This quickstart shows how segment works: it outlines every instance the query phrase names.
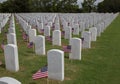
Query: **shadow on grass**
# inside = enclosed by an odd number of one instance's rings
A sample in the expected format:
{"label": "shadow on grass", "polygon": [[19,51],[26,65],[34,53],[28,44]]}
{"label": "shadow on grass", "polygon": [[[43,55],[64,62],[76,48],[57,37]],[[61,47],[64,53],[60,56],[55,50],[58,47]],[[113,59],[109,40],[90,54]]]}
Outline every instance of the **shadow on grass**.
{"label": "shadow on grass", "polygon": [[27,53],[34,54],[34,51],[26,51]]}
{"label": "shadow on grass", "polygon": [[0,66],[1,68],[5,68],[5,64],[1,64]]}
{"label": "shadow on grass", "polygon": [[38,83],[32,82],[28,83],[31,84],[36,84]]}

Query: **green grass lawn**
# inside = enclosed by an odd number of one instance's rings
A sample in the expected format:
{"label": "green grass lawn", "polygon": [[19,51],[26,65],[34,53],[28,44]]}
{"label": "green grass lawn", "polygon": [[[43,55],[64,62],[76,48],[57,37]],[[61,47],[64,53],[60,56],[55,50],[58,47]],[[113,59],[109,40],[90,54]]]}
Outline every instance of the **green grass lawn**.
{"label": "green grass lawn", "polygon": [[[28,49],[26,45],[27,45],[27,42],[23,41],[22,38],[22,34],[20,31],[20,26],[17,22],[16,25],[16,30],[19,54],[19,58],[20,70],[17,72],[16,73],[7,71],[5,68],[4,53],[1,49],[0,52],[0,60],[2,60],[3,64],[4,65],[0,66],[0,77],[9,76],[15,78],[20,81],[23,83],[21,84],[120,84],[120,42],[120,14],[107,29],[102,33],[101,37],[98,37],[96,42],[92,42],[92,48],[90,49],[86,49],[82,50],[82,59],[81,61],[75,60],[69,60],[68,55],[69,54],[65,54],[65,77],[64,81],[60,82],[62,81],[49,80],[46,78],[36,80],[32,80],[32,74],[33,74],[39,69],[47,63],[47,57],[45,56],[38,56],[34,53],[33,49]],[[54,48],[61,49],[61,47],[56,46],[52,46],[50,42],[46,42],[46,51],[47,51]],[[63,40],[62,38],[62,42],[63,44],[67,44],[68,42],[68,40]],[[1,42],[3,38],[3,34],[4,33],[0,34],[0,42]],[[8,23],[6,26],[6,30],[8,27]]]}

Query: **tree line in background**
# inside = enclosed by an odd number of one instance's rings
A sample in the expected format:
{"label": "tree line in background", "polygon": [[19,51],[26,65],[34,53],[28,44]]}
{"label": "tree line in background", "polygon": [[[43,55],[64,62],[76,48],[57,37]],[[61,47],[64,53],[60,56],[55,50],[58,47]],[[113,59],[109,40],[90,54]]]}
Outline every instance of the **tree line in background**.
{"label": "tree line in background", "polygon": [[15,13],[19,13],[23,12],[27,13],[32,12],[54,12],[69,13],[74,13],[89,12],[119,12],[120,10],[120,0],[104,0],[104,1],[100,3],[97,6],[93,3],[97,0],[84,0],[84,2],[82,4],[82,8],[79,8],[78,3],[77,5],[77,0],[7,0],[6,2],[0,3],[0,12],[7,13],[5,12]]}
{"label": "tree line in background", "polygon": [[104,0],[104,1],[98,4],[98,12],[115,12],[113,13],[117,12],[120,12],[120,0]]}

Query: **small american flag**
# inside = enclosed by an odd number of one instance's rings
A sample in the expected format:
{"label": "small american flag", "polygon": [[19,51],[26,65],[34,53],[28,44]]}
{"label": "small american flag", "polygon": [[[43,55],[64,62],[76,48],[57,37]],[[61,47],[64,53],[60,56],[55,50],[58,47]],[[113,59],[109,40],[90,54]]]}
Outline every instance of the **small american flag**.
{"label": "small american flag", "polygon": [[49,24],[46,23],[45,25],[47,26]]}
{"label": "small american flag", "polygon": [[34,74],[33,75],[32,77],[33,79],[34,80],[42,78],[48,77],[48,68],[49,67],[45,66],[43,67]]}
{"label": "small american flag", "polygon": [[1,49],[4,50],[4,44],[2,42],[1,47]]}
{"label": "small american flag", "polygon": [[44,29],[40,29],[40,33],[43,34],[44,33]]}
{"label": "small american flag", "polygon": [[67,53],[71,52],[71,45],[66,45],[68,46],[62,46],[64,52],[69,52]]}
{"label": "small american flag", "polygon": [[23,36],[23,40],[27,40],[28,39],[28,35],[25,33],[23,33],[22,38]]}
{"label": "small american flag", "polygon": [[28,48],[32,48],[33,46],[33,42],[29,42],[27,46]]}
{"label": "small american flag", "polygon": [[74,32],[74,28],[72,28],[72,32]]}
{"label": "small american flag", "polygon": [[82,42],[83,45],[84,39],[85,38],[81,38]]}
{"label": "small american flag", "polygon": [[68,26],[70,26],[70,23],[68,21]]}
{"label": "small american flag", "polygon": [[52,30],[56,29],[55,28],[54,24],[53,23]]}
{"label": "small american flag", "polygon": [[52,29],[51,27],[52,31],[56,28],[52,27]]}
{"label": "small american flag", "polygon": [[62,33],[60,33],[64,36],[65,35],[65,31],[62,31]]}
{"label": "small american flag", "polygon": [[51,42],[52,40],[52,36],[47,36],[46,39],[47,40]]}
{"label": "small american flag", "polygon": [[4,49],[4,40],[3,40],[0,46],[3,51]]}

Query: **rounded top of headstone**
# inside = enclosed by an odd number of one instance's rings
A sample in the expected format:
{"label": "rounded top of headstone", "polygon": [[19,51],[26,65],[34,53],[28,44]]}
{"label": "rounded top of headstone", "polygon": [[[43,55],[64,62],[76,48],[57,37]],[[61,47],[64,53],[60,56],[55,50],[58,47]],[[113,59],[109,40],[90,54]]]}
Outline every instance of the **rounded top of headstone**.
{"label": "rounded top of headstone", "polygon": [[96,27],[92,27],[88,30],[97,30],[97,28]]}
{"label": "rounded top of headstone", "polygon": [[54,30],[54,32],[60,32],[60,30]]}
{"label": "rounded top of headstone", "polygon": [[52,49],[48,51],[48,53],[53,52],[65,53],[61,50],[57,49]]}
{"label": "rounded top of headstone", "polygon": [[92,33],[89,31],[84,31],[81,33]]}
{"label": "rounded top of headstone", "polygon": [[43,38],[46,36],[41,35],[37,35],[36,38],[41,38],[39,37]]}
{"label": "rounded top of headstone", "polygon": [[0,84],[20,84],[22,83],[17,80],[13,78],[9,77],[3,77],[1,78],[0,79]]}
{"label": "rounded top of headstone", "polygon": [[16,47],[16,45],[12,44],[7,44],[6,46]]}
{"label": "rounded top of headstone", "polygon": [[11,35],[15,36],[15,33],[9,33],[6,35]]}
{"label": "rounded top of headstone", "polygon": [[73,40],[82,40],[80,38],[74,37],[75,38],[70,38]]}
{"label": "rounded top of headstone", "polygon": [[36,29],[31,29],[31,31],[36,31]]}
{"label": "rounded top of headstone", "polygon": [[97,27],[93,27],[91,28],[95,28]]}

